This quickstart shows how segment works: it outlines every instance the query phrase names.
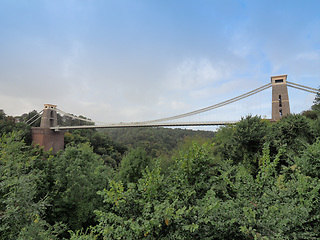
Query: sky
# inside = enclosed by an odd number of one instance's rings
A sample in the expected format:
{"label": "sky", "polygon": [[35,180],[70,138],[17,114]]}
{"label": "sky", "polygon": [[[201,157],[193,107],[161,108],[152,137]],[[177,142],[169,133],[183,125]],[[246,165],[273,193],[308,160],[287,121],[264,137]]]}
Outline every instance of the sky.
{"label": "sky", "polygon": [[[288,81],[316,88],[320,87],[320,1],[312,0],[148,0],[0,0],[0,107],[8,115],[16,116],[35,110],[40,111],[45,103],[56,104],[60,110],[77,115],[83,115],[95,121],[106,122],[130,122],[151,120],[188,112],[215,104],[247,92],[270,82],[270,76],[288,74]],[[211,113],[206,113],[194,120],[237,120],[248,113],[271,117],[271,90],[267,90],[260,94]],[[311,107],[315,95],[289,88],[289,96],[292,112],[298,113]]]}

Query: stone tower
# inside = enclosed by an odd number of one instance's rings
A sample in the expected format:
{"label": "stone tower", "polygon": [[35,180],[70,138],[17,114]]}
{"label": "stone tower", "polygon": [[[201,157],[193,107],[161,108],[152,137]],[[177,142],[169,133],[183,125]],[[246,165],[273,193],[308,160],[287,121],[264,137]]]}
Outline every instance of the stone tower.
{"label": "stone tower", "polygon": [[57,126],[57,118],[56,105],[49,104],[45,104],[44,107],[42,116],[41,121],[40,127],[42,128],[46,128],[55,127]]}
{"label": "stone tower", "polygon": [[291,113],[290,112],[289,99],[288,95],[287,84],[286,79],[287,81],[287,75],[281,75],[277,76],[273,76],[271,77],[272,89],[272,120],[278,120],[284,116]]}
{"label": "stone tower", "polygon": [[45,151],[47,151],[51,150],[54,154],[63,149],[64,147],[64,137],[65,131],[59,131],[57,132],[49,128],[57,126],[57,116],[56,105],[49,104],[45,104],[44,106],[43,113],[41,118],[41,122],[40,127],[34,127],[31,129],[32,135],[33,146],[39,145],[39,147],[43,147]]}

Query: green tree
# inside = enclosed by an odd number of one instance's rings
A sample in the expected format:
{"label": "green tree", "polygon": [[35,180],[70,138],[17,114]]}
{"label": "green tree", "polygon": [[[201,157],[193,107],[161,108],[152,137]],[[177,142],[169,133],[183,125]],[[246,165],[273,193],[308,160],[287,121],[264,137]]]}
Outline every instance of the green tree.
{"label": "green tree", "polygon": [[307,176],[294,165],[282,168],[282,172],[278,171],[282,149],[274,158],[269,155],[269,149],[267,144],[264,148],[257,174],[253,175],[242,163],[233,166],[228,162],[214,164],[214,159],[208,155],[207,146],[200,146],[194,145],[188,152],[182,153],[168,177],[164,178],[158,164],[151,172],[148,168],[137,184],[130,184],[126,189],[121,182],[110,181],[110,189],[98,192],[104,199],[104,207],[96,212],[99,224],[95,230],[106,239],[249,239],[316,239],[320,237],[318,226],[320,217],[318,208],[320,184],[319,179]]}
{"label": "green tree", "polygon": [[65,146],[83,143],[89,143],[93,148],[93,152],[99,154],[103,160],[105,164],[115,169],[119,166],[123,155],[128,149],[124,146],[111,140],[107,134],[100,133],[95,130],[90,129],[88,130],[77,130],[70,132],[65,133]]}
{"label": "green tree", "polygon": [[44,215],[47,204],[46,198],[37,198],[37,183],[42,173],[35,168],[35,162],[40,156],[35,150],[27,146],[22,139],[22,134],[17,132],[12,132],[7,135],[3,135],[0,140],[0,239],[56,239],[59,232],[58,226],[52,227],[44,221]]}
{"label": "green tree", "polygon": [[316,178],[320,179],[320,139],[318,139],[314,144],[307,146],[307,147],[303,152],[301,156],[301,157],[296,158],[296,162],[299,167],[301,168],[301,172],[308,176],[313,177],[311,178]]}
{"label": "green tree", "polygon": [[147,166],[151,167],[152,165],[151,159],[147,154],[145,150],[141,148],[136,148],[138,149],[131,149],[124,157],[121,162],[119,170],[119,176],[121,180],[125,183],[137,183],[140,178],[142,177],[143,173],[143,172]]}
{"label": "green tree", "polygon": [[202,235],[200,239],[317,239],[319,236],[319,231],[314,229],[315,223],[319,225],[319,214],[317,208],[317,203],[319,200],[319,180],[312,178],[301,173],[295,166],[285,167],[281,173],[278,172],[278,165],[280,161],[281,152],[273,159],[271,159],[268,148],[266,146],[259,168],[258,174],[254,176],[248,172],[246,168],[240,165],[236,166],[230,166],[221,170],[221,185],[225,185],[227,191],[224,191],[225,199],[218,198],[214,188],[208,191],[207,195],[201,202],[199,206],[199,228]]}
{"label": "green tree", "polygon": [[295,156],[299,156],[306,147],[311,144],[316,140],[314,128],[312,126],[311,122],[305,117],[301,115],[297,114],[292,114],[284,117],[279,121],[272,125],[271,131],[268,133],[267,138],[270,143],[271,154],[274,155],[283,147],[286,146],[286,153],[282,155],[282,160],[281,164],[293,164],[293,160]]}
{"label": "green tree", "polygon": [[103,200],[96,195],[97,191],[106,187],[107,185],[109,174],[108,168],[104,165],[99,156],[93,152],[92,147],[88,144],[81,144],[74,146],[69,146],[60,155],[52,156],[45,160],[43,168],[44,173],[48,182],[44,187],[45,191],[49,194],[48,199],[50,206],[48,206],[46,213],[46,220],[51,224],[61,221],[66,224],[72,230],[78,230],[83,227],[85,228],[94,223],[94,215],[93,210],[99,208]]}
{"label": "green tree", "polygon": [[181,153],[181,156],[176,160],[176,164],[171,171],[171,173],[166,179],[161,172],[158,161],[152,170],[146,169],[137,184],[130,183],[126,189],[121,182],[110,181],[110,189],[98,192],[104,199],[104,208],[96,212],[99,223],[97,231],[102,234],[105,239],[140,239],[144,238],[151,239],[193,239],[193,233],[197,228],[196,222],[198,217],[195,213],[197,199],[202,197],[210,187],[210,178],[214,175],[213,160],[208,154],[209,146],[201,146],[194,144],[187,152]]}
{"label": "green tree", "polygon": [[12,132],[13,131],[21,132],[19,133],[22,137],[26,143],[30,145],[32,143],[31,134],[31,127],[25,123],[24,122],[20,122],[16,123],[16,121],[14,117],[6,115],[3,110],[0,110],[0,136],[4,135],[2,134],[7,134]]}
{"label": "green tree", "polygon": [[1,109],[0,110],[0,120],[1,120],[5,119],[6,115],[4,111]]}
{"label": "green tree", "polygon": [[250,115],[245,118],[243,118],[234,126],[229,126],[222,128],[218,131],[216,140],[217,144],[217,154],[221,159],[225,160],[229,159],[232,160],[234,164],[241,162],[252,172],[256,172],[258,167],[258,161],[262,154],[263,145],[266,141],[266,135],[270,128],[270,123],[258,116],[252,116]]}
{"label": "green tree", "polygon": [[308,111],[303,111],[301,115],[306,117],[310,119],[313,119],[314,120],[318,118],[318,113],[317,115],[316,111],[310,110],[306,110]]}
{"label": "green tree", "polygon": [[171,155],[171,151],[179,145],[188,136],[193,138],[197,136],[208,139],[214,137],[215,133],[211,131],[197,131],[182,129],[160,128],[124,128],[122,129],[105,129],[104,132],[107,132],[110,137],[115,141],[125,145],[125,146],[135,148],[141,147],[146,151],[148,155],[154,158],[165,155]]}
{"label": "green tree", "polygon": [[311,109],[317,113],[318,114],[320,114],[320,87],[317,93],[313,102],[314,103],[311,108]]}

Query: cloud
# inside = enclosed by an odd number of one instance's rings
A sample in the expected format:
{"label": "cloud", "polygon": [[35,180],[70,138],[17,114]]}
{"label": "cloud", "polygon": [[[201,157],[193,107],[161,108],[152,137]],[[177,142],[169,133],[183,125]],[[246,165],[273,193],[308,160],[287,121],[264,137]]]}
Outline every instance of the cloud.
{"label": "cloud", "polygon": [[304,52],[297,54],[296,59],[300,61],[302,60],[303,61],[319,61],[320,59],[320,53],[316,51],[310,51],[308,52]]}
{"label": "cloud", "polygon": [[67,52],[63,58],[62,63],[63,68],[62,71],[62,77],[66,80],[67,80],[73,77],[75,74],[77,70],[78,62],[81,57],[81,56],[83,53],[83,47],[81,43],[81,42],[73,40],[71,44],[70,43],[70,48]]}
{"label": "cloud", "polygon": [[219,64],[213,64],[210,60],[205,58],[197,60],[197,59],[188,58],[177,64],[172,70],[172,71],[168,77],[168,83],[170,80],[170,86],[174,89],[182,90],[189,89],[193,89],[205,86],[206,85],[215,82],[219,80],[223,74],[223,70]]}

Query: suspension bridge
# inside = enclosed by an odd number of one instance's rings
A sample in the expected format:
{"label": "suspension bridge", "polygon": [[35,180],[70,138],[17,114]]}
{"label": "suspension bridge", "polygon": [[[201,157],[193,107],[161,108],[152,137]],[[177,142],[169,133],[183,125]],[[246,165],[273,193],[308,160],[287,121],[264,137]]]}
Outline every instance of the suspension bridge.
{"label": "suspension bridge", "polygon": [[[41,118],[41,122],[40,127],[36,127],[32,128],[32,136],[34,144],[38,144],[44,147],[45,150],[53,149],[53,152],[56,152],[64,147],[64,134],[66,130],[77,129],[115,128],[148,127],[167,127],[190,126],[211,126],[235,124],[238,121],[181,121],[181,119],[207,112],[223,107],[254,95],[272,87],[272,117],[269,121],[276,121],[288,114],[290,114],[290,107],[287,87],[289,87],[315,94],[319,91],[317,89],[287,81],[287,75],[271,76],[271,82],[248,92],[222,102],[215,104],[196,110],[185,113],[163,118],[145,121],[122,123],[98,123],[91,120],[78,117],[58,109],[56,105],[46,104],[43,110],[32,118],[26,122],[31,125]],[[57,113],[83,122],[87,122],[91,125],[65,126],[58,126],[57,121]]]}

